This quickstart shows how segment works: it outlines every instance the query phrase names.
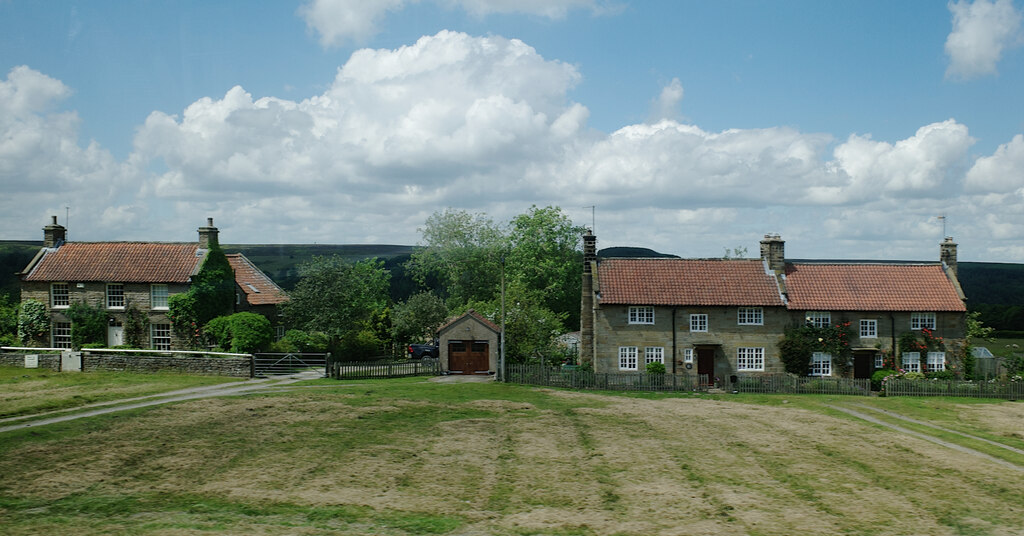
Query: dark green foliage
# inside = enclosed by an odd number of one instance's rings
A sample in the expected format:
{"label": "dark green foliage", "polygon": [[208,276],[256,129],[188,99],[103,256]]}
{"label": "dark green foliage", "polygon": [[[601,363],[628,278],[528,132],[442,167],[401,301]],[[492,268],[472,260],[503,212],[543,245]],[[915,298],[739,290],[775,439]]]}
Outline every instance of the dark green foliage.
{"label": "dark green foliage", "polygon": [[192,348],[201,347],[201,335],[203,326],[213,318],[231,314],[235,300],[236,285],[233,270],[220,247],[214,242],[198,274],[194,277],[187,293],[173,295],[168,299],[169,311],[168,316],[172,321],[176,334]]}
{"label": "dark green foliage", "polygon": [[448,310],[443,299],[429,291],[415,294],[405,302],[396,304],[393,308],[391,316],[392,334],[397,343],[404,344],[415,342],[423,342],[434,338],[438,328],[448,318]]}
{"label": "dark green foliage", "polygon": [[956,373],[951,370],[939,370],[925,373],[925,378],[931,379],[949,381],[957,379]]}
{"label": "dark green foliage", "polygon": [[[556,343],[556,338],[565,331],[564,323],[566,315],[553,312],[545,306],[539,291],[527,288],[517,281],[512,281],[506,289],[505,324],[506,360],[510,364],[545,361],[549,363],[561,362],[563,356],[560,348]],[[501,299],[499,295],[488,301],[471,303],[456,312],[460,313],[472,308],[497,325],[501,325]]]}
{"label": "dark green foliage", "polygon": [[18,343],[17,335],[18,325],[18,304],[5,294],[0,294],[0,346],[16,346]]}
{"label": "dark green foliage", "polygon": [[292,353],[295,352],[305,352],[322,353],[327,351],[329,341],[327,336],[321,332],[306,332],[299,330],[288,330],[283,338],[276,342],[272,346],[272,350],[276,352]]}
{"label": "dark green foliage", "polygon": [[874,372],[871,378],[871,387],[873,391],[880,391],[882,388],[882,383],[885,377],[895,375],[899,375],[897,371],[889,369],[879,369]]}
{"label": "dark green foliage", "polygon": [[27,299],[22,302],[19,308],[18,319],[18,338],[22,344],[31,345],[40,345],[46,343],[50,328],[50,321],[46,306],[42,303],[33,299]]}
{"label": "dark green foliage", "polygon": [[107,314],[103,309],[89,305],[83,302],[77,302],[70,305],[65,314],[71,321],[71,340],[73,348],[82,348],[88,345],[98,344],[100,348],[106,345],[107,321]]}
{"label": "dark green foliage", "polygon": [[666,374],[666,368],[664,364],[659,362],[651,362],[646,365],[645,369],[648,374]]}
{"label": "dark green foliage", "polygon": [[809,325],[796,326],[788,328],[779,344],[780,356],[787,372],[803,376],[809,374],[811,357],[814,352],[822,352],[831,354],[834,368],[841,374],[848,372],[851,350],[849,344],[852,334],[849,321],[820,328]]}
{"label": "dark green foliage", "polygon": [[125,344],[120,346],[125,346],[129,348],[143,348],[145,344],[147,332],[149,324],[147,317],[142,313],[133,304],[129,304],[125,314],[124,332],[125,336]]}
{"label": "dark green foliage", "polygon": [[260,351],[269,347],[273,339],[273,329],[268,319],[261,315],[249,312],[240,312],[227,316],[223,316],[212,319],[205,326],[203,330],[212,344],[216,344],[222,351],[241,353],[250,353]]}

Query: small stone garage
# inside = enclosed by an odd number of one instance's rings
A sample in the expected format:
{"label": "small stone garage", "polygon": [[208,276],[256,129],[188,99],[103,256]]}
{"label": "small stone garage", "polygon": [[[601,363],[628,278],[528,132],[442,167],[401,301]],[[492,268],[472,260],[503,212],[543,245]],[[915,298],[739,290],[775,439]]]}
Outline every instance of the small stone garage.
{"label": "small stone garage", "polygon": [[495,374],[498,364],[500,327],[472,309],[463,314],[449,321],[439,328],[439,350],[442,370],[455,374]]}

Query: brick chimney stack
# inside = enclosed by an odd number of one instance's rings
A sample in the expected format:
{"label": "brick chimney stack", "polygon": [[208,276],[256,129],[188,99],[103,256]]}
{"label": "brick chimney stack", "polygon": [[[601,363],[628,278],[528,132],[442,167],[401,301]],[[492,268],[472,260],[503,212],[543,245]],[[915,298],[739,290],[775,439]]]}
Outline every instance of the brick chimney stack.
{"label": "brick chimney stack", "polygon": [[760,244],[761,258],[767,261],[769,268],[776,273],[782,273],[785,269],[785,263],[784,242],[778,234],[766,234]]}
{"label": "brick chimney stack", "polygon": [[51,248],[58,247],[66,241],[66,228],[58,224],[57,220],[57,216],[52,216],[52,223],[44,227],[44,247]]}
{"label": "brick chimney stack", "polygon": [[210,249],[211,246],[219,244],[218,236],[219,232],[217,228],[213,226],[213,218],[208,218],[206,226],[198,228],[199,240],[199,249]]}
{"label": "brick chimney stack", "polygon": [[940,244],[940,261],[949,268],[955,277],[958,277],[957,256],[957,248],[958,244],[954,242],[952,237],[945,237],[944,241]]}

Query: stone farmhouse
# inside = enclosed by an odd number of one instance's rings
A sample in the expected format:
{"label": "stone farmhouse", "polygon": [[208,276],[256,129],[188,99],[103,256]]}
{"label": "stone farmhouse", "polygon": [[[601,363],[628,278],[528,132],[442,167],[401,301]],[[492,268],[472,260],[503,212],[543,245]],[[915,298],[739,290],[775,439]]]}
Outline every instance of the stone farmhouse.
{"label": "stone farmhouse", "polygon": [[[786,260],[783,240],[777,235],[767,235],[760,243],[760,259],[597,258],[596,237],[588,231],[584,236],[584,267],[581,309],[581,361],[591,363],[597,373],[643,371],[649,362],[662,362],[670,374],[706,374],[710,381],[740,375],[785,372],[778,348],[787,328],[807,323],[819,327],[848,323],[853,332],[848,376],[866,378],[883,365],[883,357],[898,347],[903,333],[941,337],[947,350],[962,346],[966,333],[965,297],[957,278],[956,242],[947,237],[940,246],[940,262]],[[949,366],[952,356],[946,351],[904,352],[900,356],[907,371],[936,370]],[[812,376],[841,376],[830,354],[815,352],[810,363]]]}
{"label": "stone farmhouse", "polygon": [[[51,329],[49,347],[71,348],[71,321],[65,314],[72,303],[81,302],[104,308],[108,316],[107,345],[113,347],[124,343],[128,312],[133,308],[142,313],[146,319],[148,348],[160,350],[182,349],[168,317],[168,300],[170,296],[188,291],[192,277],[198,274],[212,246],[218,243],[218,231],[210,217],[206,226],[198,228],[198,242],[188,243],[102,242],[65,242],[66,230],[54,216],[51,224],[44,227],[44,245],[21,273],[21,300],[36,300],[47,305]],[[266,316],[276,327],[279,323],[277,306],[288,299],[286,293],[242,254],[228,254],[227,258],[235,274],[236,290],[235,312],[248,311]]]}

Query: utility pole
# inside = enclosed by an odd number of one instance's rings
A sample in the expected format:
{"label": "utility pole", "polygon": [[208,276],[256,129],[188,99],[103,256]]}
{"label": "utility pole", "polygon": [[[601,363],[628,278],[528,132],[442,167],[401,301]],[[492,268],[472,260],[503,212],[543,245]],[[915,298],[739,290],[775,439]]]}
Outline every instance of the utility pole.
{"label": "utility pole", "polygon": [[501,319],[500,346],[499,380],[503,382],[506,381],[505,358],[505,255],[503,254],[501,258]]}

